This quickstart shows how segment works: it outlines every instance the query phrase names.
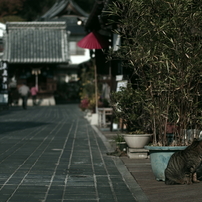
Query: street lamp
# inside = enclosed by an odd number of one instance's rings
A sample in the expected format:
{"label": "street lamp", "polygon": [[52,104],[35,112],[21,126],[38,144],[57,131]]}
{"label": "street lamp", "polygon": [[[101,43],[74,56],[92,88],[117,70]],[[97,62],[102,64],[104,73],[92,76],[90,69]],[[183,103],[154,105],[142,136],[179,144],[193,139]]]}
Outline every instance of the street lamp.
{"label": "street lamp", "polygon": [[32,74],[36,75],[35,76],[35,85],[38,90],[38,75],[41,74],[41,70],[38,68],[37,68],[32,70]]}

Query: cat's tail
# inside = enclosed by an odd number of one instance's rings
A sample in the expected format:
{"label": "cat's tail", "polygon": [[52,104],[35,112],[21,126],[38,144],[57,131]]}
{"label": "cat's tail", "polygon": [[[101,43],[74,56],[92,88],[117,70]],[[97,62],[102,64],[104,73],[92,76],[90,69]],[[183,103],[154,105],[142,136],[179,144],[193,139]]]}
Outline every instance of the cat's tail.
{"label": "cat's tail", "polygon": [[167,178],[165,178],[165,184],[168,185],[173,185],[178,184],[174,181],[170,180]]}
{"label": "cat's tail", "polygon": [[182,184],[180,185],[187,184],[184,180],[180,179],[173,179],[175,180],[168,179],[166,176],[165,180],[165,184],[168,185],[177,185]]}

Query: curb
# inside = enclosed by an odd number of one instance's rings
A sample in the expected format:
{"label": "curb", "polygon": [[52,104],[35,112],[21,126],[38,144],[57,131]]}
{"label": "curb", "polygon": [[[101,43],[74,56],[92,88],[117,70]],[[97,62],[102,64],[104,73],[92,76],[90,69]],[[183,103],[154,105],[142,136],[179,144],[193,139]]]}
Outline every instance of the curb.
{"label": "curb", "polygon": [[[149,200],[145,193],[143,191],[134,178],[123,163],[120,158],[114,157],[113,156],[113,160],[117,168],[122,176],[124,180],[134,197],[137,201],[138,202],[149,202]],[[108,151],[112,151],[113,150],[110,144],[107,139],[100,131],[96,126],[92,125],[92,127],[94,130],[96,132],[103,142]]]}

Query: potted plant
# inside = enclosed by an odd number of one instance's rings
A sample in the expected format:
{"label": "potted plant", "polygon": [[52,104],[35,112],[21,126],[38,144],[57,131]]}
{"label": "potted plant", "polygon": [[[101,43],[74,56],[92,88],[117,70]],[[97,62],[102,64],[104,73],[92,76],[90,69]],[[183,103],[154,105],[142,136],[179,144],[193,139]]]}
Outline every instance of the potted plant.
{"label": "potted plant", "polygon": [[124,138],[123,135],[119,134],[116,134],[118,135],[114,137],[114,141],[115,139],[117,149],[121,151],[126,151],[127,145],[127,143],[126,143]]}
{"label": "potted plant", "polygon": [[113,116],[111,120],[112,120],[112,129],[115,130],[119,130],[120,124],[120,120],[116,117]]}
{"label": "potted plant", "polygon": [[[122,37],[122,43],[118,51],[111,53],[110,57],[121,60],[125,68],[132,68],[132,83],[137,86],[136,90],[142,103],[142,108],[149,118],[148,119],[151,124],[153,135],[153,142],[152,146],[146,148],[150,150],[151,162],[157,164],[157,160],[152,160],[153,154],[163,150],[173,151],[167,157],[163,157],[164,163],[163,167],[158,166],[163,174],[155,178],[159,180],[164,180],[164,170],[171,155],[178,149],[184,149],[194,139],[187,136],[187,129],[201,129],[201,123],[200,117],[201,111],[201,68],[202,54],[201,50],[202,34],[202,22],[201,7],[199,2],[186,0],[176,2],[175,0],[165,1],[162,0],[158,1],[146,0],[134,1],[118,0],[110,5],[108,9],[109,22],[115,27],[114,32]],[[173,141],[170,143],[167,133],[170,122],[174,126],[173,135]],[[156,169],[152,167],[153,171]]]}
{"label": "potted plant", "polygon": [[122,120],[122,125],[126,126],[125,127],[125,130],[123,136],[126,142],[130,148],[137,149],[142,148],[147,144],[148,144],[151,138],[151,125],[147,114],[142,105],[140,94],[134,89],[131,83],[130,83],[125,87],[121,87],[119,91],[117,92],[113,92],[111,95],[111,105],[113,108],[115,117]]}

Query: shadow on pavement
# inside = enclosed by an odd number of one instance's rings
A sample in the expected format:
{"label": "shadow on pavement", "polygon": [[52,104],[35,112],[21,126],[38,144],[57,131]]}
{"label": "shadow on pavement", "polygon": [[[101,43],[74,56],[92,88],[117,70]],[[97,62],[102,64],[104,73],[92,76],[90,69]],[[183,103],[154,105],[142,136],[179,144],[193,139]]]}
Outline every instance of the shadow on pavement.
{"label": "shadow on pavement", "polygon": [[8,132],[19,130],[30,128],[39,127],[43,125],[47,125],[49,123],[37,122],[21,122],[17,121],[1,122],[0,120],[0,126],[1,132],[0,130],[0,135],[3,134],[7,133]]}
{"label": "shadow on pavement", "polygon": [[8,109],[0,110],[0,116],[7,115],[17,111],[23,111],[22,107],[18,106],[14,106],[10,107]]}

